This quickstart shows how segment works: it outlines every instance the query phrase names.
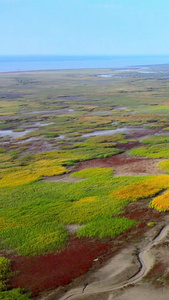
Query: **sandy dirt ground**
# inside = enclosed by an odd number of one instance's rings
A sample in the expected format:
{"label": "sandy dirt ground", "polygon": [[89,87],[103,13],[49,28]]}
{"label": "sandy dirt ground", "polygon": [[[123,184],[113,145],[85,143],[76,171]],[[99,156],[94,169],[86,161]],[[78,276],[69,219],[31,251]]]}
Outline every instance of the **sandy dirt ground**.
{"label": "sandy dirt ground", "polygon": [[142,283],[137,286],[131,287],[126,288],[115,293],[106,293],[103,295],[95,295],[92,297],[87,299],[94,300],[168,300],[169,298],[169,289],[164,287],[157,289],[150,285],[146,283]]}

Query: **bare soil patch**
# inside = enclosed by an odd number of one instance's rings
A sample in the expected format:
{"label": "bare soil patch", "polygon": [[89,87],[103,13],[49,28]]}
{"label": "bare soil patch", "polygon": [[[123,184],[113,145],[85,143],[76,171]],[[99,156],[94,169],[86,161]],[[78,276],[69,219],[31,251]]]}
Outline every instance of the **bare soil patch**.
{"label": "bare soil patch", "polygon": [[82,180],[84,180],[84,177],[83,179],[79,178],[73,177],[69,174],[63,174],[65,175],[50,176],[44,178],[43,181],[48,182],[78,182]]}
{"label": "bare soil patch", "polygon": [[114,176],[141,176],[145,175],[162,174],[166,174],[165,171],[159,170],[161,169],[157,166],[159,162],[163,161],[165,159],[157,159],[141,157],[137,157],[131,156],[125,153],[124,153],[113,156],[101,159],[94,159],[87,161],[81,162],[77,164],[73,170],[74,171],[79,171],[88,168],[97,168],[112,167],[115,171]]}

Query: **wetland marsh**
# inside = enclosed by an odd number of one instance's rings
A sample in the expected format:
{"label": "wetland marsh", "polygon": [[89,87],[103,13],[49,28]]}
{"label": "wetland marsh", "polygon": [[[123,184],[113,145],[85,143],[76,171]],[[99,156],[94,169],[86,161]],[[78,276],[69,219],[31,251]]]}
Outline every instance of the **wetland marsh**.
{"label": "wetland marsh", "polygon": [[[169,293],[169,262],[165,256],[168,250],[167,231],[157,246],[151,242],[163,227],[168,225],[169,193],[169,65],[120,69],[96,69],[1,73],[0,78],[0,241],[1,248],[0,267],[0,299],[67,299],[76,288],[83,292],[73,299],[125,299],[125,293],[128,289],[132,299],[145,286],[146,298],[151,290],[158,289],[158,294],[163,288],[164,297]],[[153,263],[144,276],[140,277],[140,286],[135,281],[133,288],[129,285],[122,289],[122,283],[130,280],[139,269],[138,256],[142,249],[148,249],[146,245],[154,245],[153,252],[156,259],[148,258]],[[107,276],[113,278],[110,284],[120,286],[114,292],[109,288],[101,288],[99,295],[92,290],[91,294],[84,293],[92,286],[100,286],[105,274],[105,266],[112,265],[118,257],[125,268],[119,267],[119,274],[110,268]],[[158,285],[152,273],[154,267]]]}

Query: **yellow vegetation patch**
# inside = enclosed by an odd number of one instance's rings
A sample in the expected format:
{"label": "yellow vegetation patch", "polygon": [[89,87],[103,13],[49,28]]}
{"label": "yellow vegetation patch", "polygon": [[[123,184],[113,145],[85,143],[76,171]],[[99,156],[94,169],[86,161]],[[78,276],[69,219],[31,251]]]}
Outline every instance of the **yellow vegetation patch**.
{"label": "yellow vegetation patch", "polygon": [[129,114],[123,115],[113,116],[113,121],[118,121],[127,123],[130,122],[135,122],[142,121],[140,122],[155,120],[155,118],[162,119],[162,116],[158,115],[158,116],[155,114],[151,114],[145,113],[147,114],[143,113],[145,114],[141,114],[127,115]]}
{"label": "yellow vegetation patch", "polygon": [[85,203],[92,202],[98,199],[97,198],[96,196],[92,196],[90,197],[86,197],[81,199],[74,204],[79,205],[80,205]]}
{"label": "yellow vegetation patch", "polygon": [[35,175],[35,173],[39,176],[50,176],[62,174],[67,172],[66,168],[58,165],[57,163],[56,165],[56,160],[43,160],[43,159],[36,162],[30,166],[30,170],[32,170]]}
{"label": "yellow vegetation patch", "polygon": [[84,116],[80,117],[78,121],[81,122],[88,121],[92,119],[92,117],[90,116]]}
{"label": "yellow vegetation patch", "polygon": [[83,122],[87,122],[89,124],[108,124],[112,122],[112,118],[110,117],[104,118],[101,116],[94,115],[90,116],[80,116],[78,120],[78,122],[83,123]]}
{"label": "yellow vegetation patch", "polygon": [[153,208],[157,209],[159,211],[165,211],[169,210],[169,191],[166,192],[166,193],[157,197],[152,200],[154,201],[152,201],[150,206]]}
{"label": "yellow vegetation patch", "polygon": [[0,174],[0,187],[14,186],[26,184],[40,179],[44,176],[50,176],[62,174],[67,172],[66,168],[56,164],[54,166],[54,161],[47,160],[47,161],[43,160],[39,160],[39,161],[25,167],[15,167],[9,170],[10,171],[3,170]]}
{"label": "yellow vegetation patch", "polygon": [[1,111],[0,116],[13,115],[15,113],[11,112],[8,112],[4,113],[6,112],[2,113]]}
{"label": "yellow vegetation patch", "polygon": [[16,227],[18,224],[19,226],[19,223],[11,221],[5,221],[4,218],[1,217],[0,220],[0,232],[4,230],[4,229]]}
{"label": "yellow vegetation patch", "polygon": [[10,154],[4,153],[0,153],[0,162],[5,162],[10,160],[11,158]]}
{"label": "yellow vegetation patch", "polygon": [[166,171],[169,171],[169,160],[161,162],[157,165],[159,165],[159,167]]}
{"label": "yellow vegetation patch", "polygon": [[[5,164],[3,164],[4,167],[0,169],[0,187],[4,187],[21,185],[30,183],[38,180],[45,176],[51,176],[63,174],[68,172],[66,167],[62,166],[65,162],[78,159],[84,159],[85,155],[84,153],[81,154],[74,152],[72,154],[70,150],[68,154],[66,151],[53,151],[49,152],[46,152],[30,156],[31,157],[26,156],[16,162],[20,166],[12,165],[5,169]],[[5,153],[0,153],[0,162],[10,161],[11,156]]]}
{"label": "yellow vegetation patch", "polygon": [[89,110],[89,111],[97,108],[99,106],[95,106],[89,105],[88,106],[84,106],[82,110]]}
{"label": "yellow vegetation patch", "polygon": [[22,169],[16,168],[12,168],[14,169],[10,172],[4,172],[0,174],[1,179],[0,182],[0,187],[15,186],[29,183],[30,182],[34,181],[38,179],[37,175],[36,175],[32,173],[28,170],[24,168]]}
{"label": "yellow vegetation patch", "polygon": [[153,178],[145,179],[144,181],[136,183],[133,184],[122,188],[112,192],[109,196],[114,198],[130,200],[132,201],[136,201],[137,199],[146,198],[150,196],[154,195],[160,191],[168,187],[169,185],[169,177],[164,175],[165,176],[158,176]]}

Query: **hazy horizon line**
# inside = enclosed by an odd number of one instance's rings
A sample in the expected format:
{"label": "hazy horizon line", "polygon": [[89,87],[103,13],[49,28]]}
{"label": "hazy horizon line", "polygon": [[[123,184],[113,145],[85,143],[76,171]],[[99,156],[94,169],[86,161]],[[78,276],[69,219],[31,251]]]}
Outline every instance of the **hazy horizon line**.
{"label": "hazy horizon line", "polygon": [[58,56],[62,57],[66,56],[71,57],[103,57],[116,57],[137,56],[135,57],[140,56],[146,57],[153,56],[169,56],[169,52],[168,54],[28,54],[24,53],[26,54],[0,54],[0,56]]}

